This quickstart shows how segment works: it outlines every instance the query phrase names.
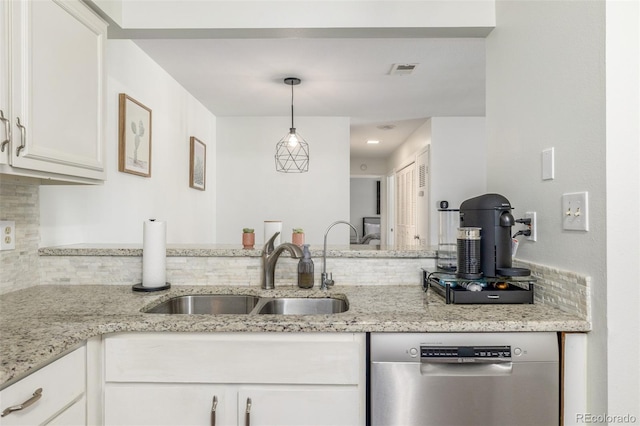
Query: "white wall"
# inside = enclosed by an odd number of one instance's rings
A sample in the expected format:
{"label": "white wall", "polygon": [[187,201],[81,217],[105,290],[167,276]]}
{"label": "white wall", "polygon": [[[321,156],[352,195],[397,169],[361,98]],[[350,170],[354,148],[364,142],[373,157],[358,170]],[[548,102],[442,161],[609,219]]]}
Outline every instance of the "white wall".
{"label": "white wall", "polygon": [[[604,2],[578,1],[539,2],[535,1],[499,1],[496,5],[496,28],[487,38],[487,189],[505,195],[516,208],[516,212],[537,211],[538,241],[521,243],[518,254],[522,259],[591,276],[592,280],[592,312],[593,330],[588,337],[588,406],[591,414],[607,413],[607,302],[605,228],[605,82],[604,78],[605,26]],[[576,191],[589,191],[590,232],[565,231],[561,229],[561,194]],[[555,181],[541,180],[541,150],[555,146]],[[617,208],[610,213],[617,214]]]}
{"label": "white wall", "polygon": [[[215,243],[216,210],[216,160],[215,117],[132,42],[125,40],[108,40],[107,45],[107,157],[108,177],[103,186],[40,186],[41,246],[81,243],[142,243],[142,222],[150,217],[167,221],[167,243]],[[125,93],[152,109],[152,176],[148,178],[118,172],[118,93]],[[189,188],[189,136],[196,136],[207,145],[207,172],[206,192]]]}
{"label": "white wall", "polygon": [[387,164],[387,158],[375,158],[353,157],[350,160],[350,172],[352,176],[366,176],[370,177],[375,176],[384,176],[388,173]]}
{"label": "white wall", "polygon": [[394,151],[387,160],[387,173],[398,171],[409,163],[416,160],[416,155],[430,144],[431,140],[431,120],[428,120],[419,127],[397,148]]}
{"label": "white wall", "polygon": [[[638,220],[640,213],[640,3],[606,0],[606,84],[607,101],[606,130],[607,232],[607,348],[608,412],[612,414],[628,414],[640,419],[640,370],[637,366],[640,355],[640,264],[640,224]],[[620,220],[620,204],[623,199],[625,212],[629,212],[629,220]]]}
{"label": "white wall", "polygon": [[[217,242],[223,244],[240,244],[242,227],[250,227],[256,229],[256,243],[264,243],[263,224],[264,220],[283,220],[282,241],[291,241],[291,228],[304,228],[306,242],[312,244],[322,244],[325,229],[335,220],[349,220],[349,119],[341,117],[296,117],[296,129],[309,144],[310,158],[309,172],[305,173],[281,173],[276,171],[274,157],[276,144],[288,131],[290,117],[219,117],[217,123],[217,168],[216,183],[218,196],[217,205]],[[333,230],[329,239],[329,244],[349,244],[349,227],[343,226]]]}
{"label": "white wall", "polygon": [[429,212],[432,219],[430,223],[430,245],[437,245],[438,239],[438,215],[439,201],[445,200],[449,201],[449,208],[459,208],[461,203],[466,199],[487,193],[486,177],[487,173],[486,134],[485,117],[433,117],[431,121],[430,200]]}
{"label": "white wall", "polygon": [[353,177],[350,180],[350,223],[355,226],[359,233],[360,238],[364,237],[363,221],[363,217],[379,217],[376,208],[377,193],[376,182],[381,182],[381,178]]}

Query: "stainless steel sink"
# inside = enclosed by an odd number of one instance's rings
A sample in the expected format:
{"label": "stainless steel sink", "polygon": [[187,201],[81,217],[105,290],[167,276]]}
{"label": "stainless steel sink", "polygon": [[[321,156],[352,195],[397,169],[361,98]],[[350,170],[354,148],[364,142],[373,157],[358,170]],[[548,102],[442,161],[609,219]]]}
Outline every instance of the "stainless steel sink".
{"label": "stainless steel sink", "polygon": [[192,295],[178,296],[167,300],[146,310],[145,313],[170,314],[264,314],[287,315],[310,315],[333,314],[347,311],[349,307],[347,301],[339,298],[315,298],[281,297],[273,298],[269,297],[261,298],[257,296],[245,295],[208,295]]}
{"label": "stainless steel sink", "polygon": [[348,304],[345,300],[333,298],[275,298],[262,303],[256,308],[258,314],[300,315],[328,314],[332,314],[344,312],[348,310]]}
{"label": "stainless steel sink", "polygon": [[149,313],[178,314],[246,314],[250,313],[259,301],[259,297],[247,295],[186,295],[172,298],[153,307],[145,312]]}

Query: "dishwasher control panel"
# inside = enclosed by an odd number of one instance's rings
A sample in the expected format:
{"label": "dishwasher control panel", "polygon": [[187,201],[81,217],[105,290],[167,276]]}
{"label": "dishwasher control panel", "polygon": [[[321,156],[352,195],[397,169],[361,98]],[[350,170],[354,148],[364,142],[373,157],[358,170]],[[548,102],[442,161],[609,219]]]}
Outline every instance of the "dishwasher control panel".
{"label": "dishwasher control panel", "polygon": [[420,346],[420,350],[421,360],[426,361],[441,361],[460,362],[459,360],[472,362],[475,360],[492,360],[511,361],[511,346]]}

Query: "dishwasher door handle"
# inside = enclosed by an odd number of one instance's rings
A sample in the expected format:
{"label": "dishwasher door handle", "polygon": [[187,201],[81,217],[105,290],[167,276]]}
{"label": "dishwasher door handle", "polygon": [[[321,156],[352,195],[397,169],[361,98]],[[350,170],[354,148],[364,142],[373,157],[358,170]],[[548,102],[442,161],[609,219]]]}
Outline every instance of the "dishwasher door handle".
{"label": "dishwasher door handle", "polygon": [[508,376],[512,374],[513,370],[513,362],[482,363],[438,363],[422,362],[420,366],[420,372],[422,376],[458,376],[465,377]]}

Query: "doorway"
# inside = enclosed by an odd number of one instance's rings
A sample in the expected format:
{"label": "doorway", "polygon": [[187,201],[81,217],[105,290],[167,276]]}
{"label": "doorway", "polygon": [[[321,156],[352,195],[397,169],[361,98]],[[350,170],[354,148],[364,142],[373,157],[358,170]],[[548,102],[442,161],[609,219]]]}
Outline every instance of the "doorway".
{"label": "doorway", "polygon": [[395,245],[399,247],[426,247],[429,240],[429,159],[430,151],[428,145],[425,149],[416,154],[414,161],[410,161],[393,175],[395,193],[390,204],[395,212],[395,226],[390,226],[394,231]]}

